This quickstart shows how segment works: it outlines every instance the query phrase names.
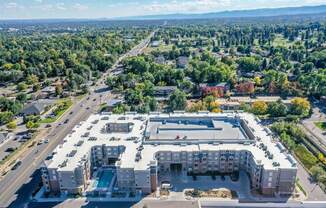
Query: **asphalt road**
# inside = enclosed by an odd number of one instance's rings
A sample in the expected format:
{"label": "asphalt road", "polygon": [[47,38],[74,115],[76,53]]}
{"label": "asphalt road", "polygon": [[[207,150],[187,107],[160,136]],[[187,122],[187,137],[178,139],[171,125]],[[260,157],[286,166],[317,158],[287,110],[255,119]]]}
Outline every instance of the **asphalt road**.
{"label": "asphalt road", "polygon": [[[49,131],[46,137],[46,139],[50,142],[28,148],[23,157],[21,158],[22,164],[15,170],[10,171],[0,182],[0,207],[8,207],[12,202],[16,200],[18,189],[25,183],[31,180],[30,176],[35,172],[47,156],[61,143],[63,138],[73,129],[73,127],[82,121],[87,119],[91,114],[97,111],[102,101],[112,98],[112,96],[109,91],[98,90],[106,87],[104,83],[105,79],[112,69],[114,69],[121,60],[126,57],[137,55],[142,52],[143,49],[147,47],[151,37],[154,33],[154,31],[151,35],[127,53],[120,57],[116,64],[104,74],[102,76],[98,81],[95,88],[90,89],[89,96],[86,96],[79,101],[75,103]],[[69,118],[69,122],[65,124],[63,122]]]}
{"label": "asphalt road", "polygon": [[[88,118],[92,112],[91,108],[92,109],[97,109],[100,104],[99,99],[99,94],[95,93],[91,93],[89,101],[85,98],[78,102],[61,118],[59,123],[51,129],[47,137],[49,141],[48,143],[44,143],[40,145],[36,145],[25,152],[25,157],[20,159],[23,163],[15,170],[13,170],[5,176],[3,180],[0,181],[0,206],[8,206],[11,202],[15,200],[15,193],[19,188],[23,184],[27,181],[30,175],[39,167],[42,162],[48,155],[54,149],[71,130],[72,128],[80,122]],[[66,124],[60,124],[67,119],[70,121]],[[94,103],[93,99],[97,99]]]}

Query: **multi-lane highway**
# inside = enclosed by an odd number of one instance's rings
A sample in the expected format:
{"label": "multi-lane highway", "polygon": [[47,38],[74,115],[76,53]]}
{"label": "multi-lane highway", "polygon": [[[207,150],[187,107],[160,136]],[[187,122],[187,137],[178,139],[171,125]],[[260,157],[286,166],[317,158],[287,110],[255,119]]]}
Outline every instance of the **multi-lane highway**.
{"label": "multi-lane highway", "polygon": [[[16,192],[23,184],[29,181],[30,177],[36,169],[38,169],[42,162],[62,141],[65,136],[70,132],[73,127],[82,121],[87,119],[92,113],[97,111],[102,101],[112,98],[112,96],[108,90],[100,90],[106,87],[104,83],[107,76],[117,65],[123,58],[137,55],[142,52],[144,48],[146,48],[151,38],[154,34],[154,32],[127,53],[121,56],[111,69],[108,70],[97,82],[96,87],[90,90],[89,95],[74,103],[72,107],[64,114],[60,120],[53,125],[50,130],[43,135],[47,142],[24,149],[24,154],[19,158],[22,163],[16,170],[12,170],[3,177],[0,182],[0,207],[8,207],[16,198]],[[68,123],[62,122],[68,120]]]}

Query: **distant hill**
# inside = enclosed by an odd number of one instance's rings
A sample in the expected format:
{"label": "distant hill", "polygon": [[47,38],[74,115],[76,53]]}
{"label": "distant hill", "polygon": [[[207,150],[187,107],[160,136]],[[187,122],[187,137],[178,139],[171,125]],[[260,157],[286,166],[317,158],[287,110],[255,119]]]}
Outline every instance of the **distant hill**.
{"label": "distant hill", "polygon": [[123,20],[153,20],[162,19],[166,20],[177,19],[205,19],[224,18],[228,18],[251,17],[262,17],[290,15],[313,14],[326,13],[326,5],[322,5],[318,6],[309,6],[295,7],[273,8],[256,9],[250,10],[237,10],[217,12],[212,13],[190,14],[175,14],[157,15],[139,16],[127,17],[117,18]]}

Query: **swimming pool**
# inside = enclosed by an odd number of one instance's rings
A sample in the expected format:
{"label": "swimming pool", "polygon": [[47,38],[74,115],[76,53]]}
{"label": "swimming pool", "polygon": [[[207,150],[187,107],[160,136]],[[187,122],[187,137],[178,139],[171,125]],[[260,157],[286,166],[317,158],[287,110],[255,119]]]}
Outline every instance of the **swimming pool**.
{"label": "swimming pool", "polygon": [[114,175],[114,171],[112,170],[103,170],[98,173],[98,180],[96,186],[96,188],[109,188],[110,185]]}

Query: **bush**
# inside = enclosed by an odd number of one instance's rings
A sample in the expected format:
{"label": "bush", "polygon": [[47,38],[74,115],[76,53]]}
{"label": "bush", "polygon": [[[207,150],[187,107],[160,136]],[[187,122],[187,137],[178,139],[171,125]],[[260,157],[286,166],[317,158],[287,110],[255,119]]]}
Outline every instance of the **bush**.
{"label": "bush", "polygon": [[8,123],[7,126],[8,129],[14,129],[18,126],[17,125],[15,121],[12,121]]}

